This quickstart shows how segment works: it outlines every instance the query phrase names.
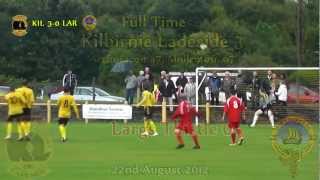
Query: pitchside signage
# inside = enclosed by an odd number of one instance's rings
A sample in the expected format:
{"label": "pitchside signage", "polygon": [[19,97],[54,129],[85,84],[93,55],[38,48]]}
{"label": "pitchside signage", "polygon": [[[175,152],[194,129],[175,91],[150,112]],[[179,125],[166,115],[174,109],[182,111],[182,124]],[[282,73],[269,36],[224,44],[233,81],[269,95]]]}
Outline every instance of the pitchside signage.
{"label": "pitchside signage", "polygon": [[95,104],[85,104],[82,106],[83,118],[86,119],[115,119],[113,120],[119,119],[123,120],[124,119],[132,119],[132,106],[128,105],[115,105]]}

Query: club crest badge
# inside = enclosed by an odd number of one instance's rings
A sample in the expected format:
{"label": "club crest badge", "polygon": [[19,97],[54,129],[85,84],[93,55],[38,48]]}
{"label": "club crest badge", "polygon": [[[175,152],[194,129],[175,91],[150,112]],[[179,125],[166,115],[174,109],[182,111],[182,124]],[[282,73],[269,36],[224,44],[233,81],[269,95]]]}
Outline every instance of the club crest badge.
{"label": "club crest badge", "polygon": [[22,37],[26,35],[27,33],[28,24],[27,21],[27,17],[23,15],[17,15],[13,17],[12,18],[12,34],[18,37]]}
{"label": "club crest badge", "polygon": [[16,141],[10,140],[6,142],[6,149],[8,156],[9,161],[8,166],[8,171],[11,175],[25,179],[32,179],[38,177],[46,176],[49,172],[49,169],[47,165],[47,161],[49,160],[52,155],[52,141],[50,137],[51,135],[47,132],[50,132],[47,126],[41,125],[37,125],[32,128],[38,133],[32,133],[31,140],[29,141],[25,140],[20,142],[21,141]]}
{"label": "club crest badge", "polygon": [[82,21],[82,24],[84,28],[88,31],[93,31],[96,27],[97,21],[95,16],[89,15],[87,16],[85,16]]}
{"label": "club crest badge", "polygon": [[272,147],[275,152],[279,157],[279,158],[283,164],[289,167],[289,170],[292,177],[296,177],[298,170],[298,166],[302,159],[309,153],[313,150],[316,140],[316,135],[314,130],[312,126],[308,122],[308,121],[301,117],[295,116],[289,116],[281,120],[281,125],[272,131]]}

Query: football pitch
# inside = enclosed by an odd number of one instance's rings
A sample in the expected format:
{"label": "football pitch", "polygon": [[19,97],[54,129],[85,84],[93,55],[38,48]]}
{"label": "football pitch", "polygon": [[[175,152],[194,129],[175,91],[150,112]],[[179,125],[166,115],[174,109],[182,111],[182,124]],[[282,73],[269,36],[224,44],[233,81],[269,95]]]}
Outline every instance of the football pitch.
{"label": "football pitch", "polygon": [[[176,151],[176,141],[173,131],[173,123],[166,126],[157,123],[160,135],[156,137],[143,138],[139,136],[143,123],[130,123],[126,126],[121,122],[95,122],[87,124],[76,122],[71,122],[68,127],[68,143],[60,143],[57,123],[45,124],[34,123],[32,142],[21,142],[0,140],[0,177],[4,180],[35,179],[58,180],[82,180],[131,179],[138,180],[147,179],[158,180],[162,179],[171,180],[178,179],[243,180],[292,180],[288,166],[283,164],[272,148],[271,137],[271,128],[269,124],[263,125],[259,124],[255,129],[242,125],[247,141],[241,146],[229,147],[230,138],[225,130],[225,124],[214,124],[197,129],[201,146],[201,150],[193,150],[191,137],[184,135],[186,147]],[[314,180],[318,178],[318,144],[316,144],[311,153],[299,162],[296,180]],[[17,161],[13,160],[19,153],[8,154],[22,149],[27,149],[35,159],[41,159],[38,161],[31,161],[25,165],[19,166]],[[0,134],[4,136],[5,123],[1,123]],[[314,129],[318,132],[318,125],[313,125]],[[27,171],[22,173],[18,171]]]}

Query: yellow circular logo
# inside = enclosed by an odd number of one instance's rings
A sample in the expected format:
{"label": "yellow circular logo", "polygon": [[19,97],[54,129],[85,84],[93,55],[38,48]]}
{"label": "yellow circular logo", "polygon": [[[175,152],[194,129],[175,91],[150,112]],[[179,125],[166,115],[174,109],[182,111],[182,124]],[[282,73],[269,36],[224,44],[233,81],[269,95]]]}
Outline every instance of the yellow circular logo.
{"label": "yellow circular logo", "polygon": [[88,15],[84,17],[82,21],[82,24],[84,28],[88,31],[93,31],[96,27],[97,21],[95,16],[91,15]]}
{"label": "yellow circular logo", "polygon": [[316,135],[313,127],[309,124],[307,120],[302,117],[298,116],[289,116],[281,120],[280,126],[272,131],[272,147],[274,151],[278,154],[280,159],[284,164],[289,166],[290,172],[292,177],[296,176],[298,168],[298,164],[307,154],[311,152],[315,144],[316,139]]}

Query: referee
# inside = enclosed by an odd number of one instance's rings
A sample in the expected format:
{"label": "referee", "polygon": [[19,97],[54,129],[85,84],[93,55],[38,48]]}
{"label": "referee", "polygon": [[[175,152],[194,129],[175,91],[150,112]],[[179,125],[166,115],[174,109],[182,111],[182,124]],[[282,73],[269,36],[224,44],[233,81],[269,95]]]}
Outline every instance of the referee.
{"label": "referee", "polygon": [[62,85],[65,89],[69,89],[70,90],[70,94],[73,95],[74,93],[74,89],[76,88],[77,84],[78,83],[76,74],[73,74],[71,70],[68,70],[66,74],[63,77],[63,81],[62,79],[63,84]]}

